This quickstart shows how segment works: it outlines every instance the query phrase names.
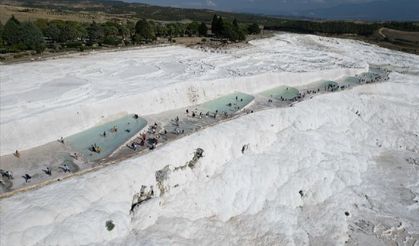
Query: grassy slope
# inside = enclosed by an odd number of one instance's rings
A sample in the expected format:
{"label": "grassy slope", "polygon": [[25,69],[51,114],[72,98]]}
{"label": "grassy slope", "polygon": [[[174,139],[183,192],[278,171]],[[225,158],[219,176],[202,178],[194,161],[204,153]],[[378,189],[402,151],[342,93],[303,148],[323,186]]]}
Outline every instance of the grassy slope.
{"label": "grassy slope", "polygon": [[419,42],[419,32],[408,32],[390,29],[388,28],[382,28],[378,31],[386,37],[391,40],[398,40],[412,42]]}
{"label": "grassy slope", "polygon": [[[223,12],[210,10],[188,9],[154,6],[136,3],[129,3],[118,1],[94,0],[0,0],[0,21],[4,24],[12,14],[21,20],[35,20],[40,18],[51,20],[57,19],[78,21],[83,22],[104,22],[110,20],[128,20],[135,21],[141,18],[151,19],[164,22],[183,21],[192,21],[190,20],[210,22],[214,14],[222,15],[225,18],[231,20],[236,17],[240,22],[245,23],[256,22],[263,25],[279,26],[289,20],[277,18],[247,14]],[[386,28],[381,28],[372,35],[367,37],[363,36],[343,35],[339,35],[336,37],[346,37],[361,40],[379,45],[388,48],[416,54],[419,54],[418,33],[402,32]]]}
{"label": "grassy slope", "polygon": [[[241,22],[246,22],[248,23],[256,21],[261,24],[271,24],[276,23],[279,19],[248,14],[232,13],[209,10],[189,9],[166,7],[157,6],[135,3],[129,3],[118,1],[107,1],[99,0],[95,1],[83,0],[39,0],[35,1],[27,0],[18,0],[14,1],[6,0],[0,0],[0,4],[23,7],[29,9],[44,9],[44,11],[49,12],[52,10],[63,15],[78,15],[78,13],[89,13],[95,16],[113,16],[117,18],[128,18],[133,19],[144,18],[162,21],[180,21],[189,20],[204,21],[208,22],[212,20],[213,15],[217,13],[230,20],[236,18]],[[49,14],[45,14],[45,18],[50,18]]]}
{"label": "grassy slope", "polygon": [[365,38],[367,42],[374,43],[382,47],[386,48],[415,54],[419,54],[419,32],[409,32],[396,30],[388,28],[381,28],[375,32],[371,37],[367,37]]}

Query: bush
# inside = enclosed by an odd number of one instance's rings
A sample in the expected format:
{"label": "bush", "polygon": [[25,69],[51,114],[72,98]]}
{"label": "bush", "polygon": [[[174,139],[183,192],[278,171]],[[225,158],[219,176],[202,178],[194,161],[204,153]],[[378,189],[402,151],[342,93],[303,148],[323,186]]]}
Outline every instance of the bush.
{"label": "bush", "polygon": [[34,50],[38,53],[42,52],[45,48],[45,44],[41,30],[37,26],[31,22],[20,23],[13,15],[7,22],[3,29],[2,34],[2,38],[5,42],[9,49],[9,50],[13,51],[30,50]]}
{"label": "bush", "polygon": [[258,24],[254,23],[250,25],[249,25],[247,29],[247,30],[249,34],[260,34],[261,31]]}
{"label": "bush", "polygon": [[147,42],[154,41],[156,38],[154,30],[152,25],[147,20],[143,19],[142,19],[138,21],[135,26],[135,41],[138,43],[143,42]]}
{"label": "bush", "polygon": [[66,44],[65,44],[67,48],[79,48],[84,45],[83,44],[83,43],[79,41],[76,41],[72,42],[66,42]]}
{"label": "bush", "polygon": [[208,29],[205,23],[203,21],[198,28],[199,35],[202,36],[206,36],[208,32]]}
{"label": "bush", "polygon": [[112,231],[114,229],[115,225],[112,220],[108,220],[107,222],[106,220],[106,228],[108,231]]}
{"label": "bush", "polygon": [[241,30],[237,20],[235,18],[232,23],[223,21],[223,18],[215,15],[214,16],[212,23],[212,32],[216,37],[221,38],[227,39],[230,41],[242,41],[246,39],[245,33]]}
{"label": "bush", "polygon": [[118,37],[114,36],[106,36],[104,39],[103,43],[108,45],[112,45],[115,46],[121,44],[121,40]]}

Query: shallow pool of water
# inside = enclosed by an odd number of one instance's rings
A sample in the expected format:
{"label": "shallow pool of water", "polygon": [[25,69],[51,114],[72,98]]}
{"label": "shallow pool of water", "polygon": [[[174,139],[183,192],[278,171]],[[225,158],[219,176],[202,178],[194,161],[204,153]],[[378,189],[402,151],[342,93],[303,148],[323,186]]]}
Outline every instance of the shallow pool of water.
{"label": "shallow pool of water", "polygon": [[298,96],[299,92],[299,90],[293,87],[284,86],[280,86],[263,92],[260,94],[266,97],[277,99],[281,99],[281,97],[286,100],[290,100],[295,98]]}
{"label": "shallow pool of water", "polygon": [[351,77],[346,77],[340,82],[338,83],[341,85],[350,86],[354,86],[360,84],[360,79],[356,77],[350,76]]}
{"label": "shallow pool of water", "polygon": [[[109,155],[119,147],[130,139],[146,126],[147,123],[145,119],[141,118],[134,118],[134,115],[128,115],[119,119],[94,127],[64,139],[76,153],[77,152],[82,155],[87,159],[91,161],[101,159]],[[96,144],[100,149],[99,153],[91,151],[91,145]]]}
{"label": "shallow pool of water", "polygon": [[217,109],[219,113],[223,113],[225,112],[230,114],[238,111],[242,109],[251,102],[254,98],[254,96],[239,92],[236,92],[231,94],[224,96],[218,98],[204,103],[198,106],[197,108],[204,113],[208,112],[213,113],[214,113]]}
{"label": "shallow pool of water", "polygon": [[360,78],[365,80],[367,81],[371,81],[375,79],[380,76],[380,74],[375,72],[372,72],[371,70],[368,72],[366,72],[359,75]]}
{"label": "shallow pool of water", "polygon": [[328,91],[337,90],[335,89],[339,88],[339,83],[329,80],[324,80],[320,81],[314,82],[303,87],[305,89],[307,89],[317,91]]}

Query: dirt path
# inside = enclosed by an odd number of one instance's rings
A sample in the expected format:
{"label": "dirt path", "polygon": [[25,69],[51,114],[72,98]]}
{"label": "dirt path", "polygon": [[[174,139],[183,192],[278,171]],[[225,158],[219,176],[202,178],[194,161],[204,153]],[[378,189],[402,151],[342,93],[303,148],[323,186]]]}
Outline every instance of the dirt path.
{"label": "dirt path", "polygon": [[384,28],[380,28],[378,31],[379,35],[383,37],[383,38],[387,38],[386,37],[383,33],[384,32],[382,32]]}

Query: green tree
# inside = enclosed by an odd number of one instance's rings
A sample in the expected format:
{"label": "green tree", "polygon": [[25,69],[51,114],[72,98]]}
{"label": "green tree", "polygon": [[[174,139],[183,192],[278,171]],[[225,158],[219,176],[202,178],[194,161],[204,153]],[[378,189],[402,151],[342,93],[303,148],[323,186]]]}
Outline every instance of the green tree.
{"label": "green tree", "polygon": [[60,28],[60,35],[59,40],[62,42],[69,42],[78,40],[82,38],[82,33],[81,28],[78,23],[70,21],[66,21],[59,26]]}
{"label": "green tree", "polygon": [[38,52],[42,52],[45,48],[45,43],[43,38],[43,34],[39,28],[32,22],[28,22],[20,23],[13,15],[7,22],[2,33],[3,39],[8,47],[11,48],[11,51],[27,50],[28,49],[34,50]]}
{"label": "green tree", "polygon": [[175,24],[176,26],[176,30],[177,36],[179,36],[183,37],[185,35],[186,29],[186,25],[181,23],[177,23]]}
{"label": "green tree", "polygon": [[185,25],[184,25],[180,23],[170,23],[166,25],[166,28],[168,36],[173,37],[183,36],[186,30]]}
{"label": "green tree", "polygon": [[251,34],[259,34],[261,31],[258,24],[254,23],[250,25],[249,25],[247,29],[248,33]]}
{"label": "green tree", "polygon": [[237,20],[235,17],[233,21],[233,26],[238,29],[239,29],[239,25]]}
{"label": "green tree", "polygon": [[130,36],[130,31],[127,25],[126,25],[122,23],[121,22],[118,26],[118,32],[120,36],[124,42],[127,41],[127,40]]}
{"label": "green tree", "polygon": [[85,23],[76,23],[75,27],[76,27],[77,32],[78,36],[77,39],[79,39],[83,41],[87,38],[88,38],[88,30],[87,32],[88,25]]}
{"label": "green tree", "polygon": [[175,24],[174,23],[170,23],[166,25],[167,36],[168,35],[170,37],[176,36],[177,34],[177,28]]}
{"label": "green tree", "polygon": [[138,42],[147,42],[155,40],[155,33],[151,25],[145,19],[141,19],[136,23],[135,30],[135,41]]}
{"label": "green tree", "polygon": [[5,43],[10,46],[17,45],[22,42],[21,33],[21,24],[12,14],[12,16],[6,23],[3,30],[2,36]]}
{"label": "green tree", "polygon": [[227,39],[231,41],[240,41],[245,40],[245,36],[243,32],[237,27],[234,24],[226,22],[227,23],[223,23],[222,32],[220,35],[222,37]]}
{"label": "green tree", "polygon": [[[217,36],[221,33],[220,18],[222,18],[217,16],[217,15],[214,15],[212,20],[211,27],[211,31],[213,35]],[[221,21],[222,23],[222,20]]]}
{"label": "green tree", "polygon": [[100,25],[93,21],[89,26],[87,29],[87,35],[88,41],[90,45],[97,44],[101,45],[103,43],[104,37],[104,31],[101,25]]}
{"label": "green tree", "polygon": [[188,36],[195,36],[199,35],[199,27],[200,27],[199,23],[198,23],[194,21],[194,22],[188,24],[185,31]]}
{"label": "green tree", "polygon": [[41,30],[33,23],[31,22],[24,22],[21,26],[21,34],[22,42],[25,48],[28,49],[34,50],[39,53],[43,51],[45,48],[45,44]]}
{"label": "green tree", "polygon": [[131,21],[127,21],[127,24],[126,25],[129,31],[130,40],[133,41],[134,41],[135,33],[135,25],[136,25],[135,23]]}
{"label": "green tree", "polygon": [[3,48],[4,47],[4,43],[2,35],[3,33],[4,27],[1,21],[0,22],[0,48]]}
{"label": "green tree", "polygon": [[167,28],[166,26],[159,23],[158,22],[155,26],[155,32],[156,36],[161,37],[166,37],[168,34]]}
{"label": "green tree", "polygon": [[199,31],[199,35],[202,36],[206,36],[208,32],[208,28],[206,24],[203,22],[201,22],[201,23],[198,30]]}
{"label": "green tree", "polygon": [[117,45],[121,43],[121,39],[119,36],[118,24],[113,22],[107,22],[103,24],[104,36],[104,43],[110,45]]}
{"label": "green tree", "polygon": [[60,29],[57,24],[58,23],[50,22],[44,32],[45,36],[52,40],[52,41],[56,42],[60,42]]}
{"label": "green tree", "polygon": [[43,33],[44,35],[45,33],[46,28],[47,30],[48,24],[48,20],[44,19],[37,19],[34,23]]}

